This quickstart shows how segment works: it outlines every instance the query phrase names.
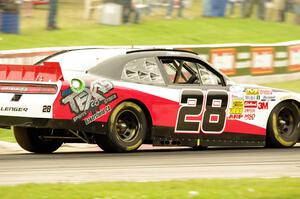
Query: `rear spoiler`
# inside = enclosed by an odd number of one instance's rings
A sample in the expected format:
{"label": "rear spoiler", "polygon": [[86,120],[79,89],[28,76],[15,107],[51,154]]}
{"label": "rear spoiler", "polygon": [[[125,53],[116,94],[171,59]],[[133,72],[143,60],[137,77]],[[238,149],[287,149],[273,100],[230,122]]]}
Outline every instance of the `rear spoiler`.
{"label": "rear spoiler", "polygon": [[63,80],[63,76],[61,68],[59,63],[57,62],[44,62],[43,65],[16,65],[0,64],[0,82],[1,80],[10,81],[27,81],[46,82],[56,82],[60,80]]}

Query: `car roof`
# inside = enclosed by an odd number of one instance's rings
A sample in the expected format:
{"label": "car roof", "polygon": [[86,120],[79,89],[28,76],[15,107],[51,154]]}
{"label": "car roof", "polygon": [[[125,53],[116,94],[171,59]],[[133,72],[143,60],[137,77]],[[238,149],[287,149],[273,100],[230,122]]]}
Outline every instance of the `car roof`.
{"label": "car roof", "polygon": [[127,54],[118,55],[111,58],[103,62],[98,64],[98,65],[87,70],[87,73],[93,74],[95,75],[108,77],[114,79],[120,79],[124,66],[130,61],[144,58],[167,57],[182,57],[187,58],[200,59],[198,55],[195,53],[187,51],[182,50],[162,49],[140,49],[136,50],[130,50],[125,53]]}
{"label": "car roof", "polygon": [[59,62],[63,71],[86,71],[94,67],[96,67],[107,60],[119,57],[121,54],[127,57],[144,56],[146,55],[151,56],[169,56],[173,55],[182,56],[188,54],[194,55],[196,53],[183,50],[165,49],[158,49],[152,48],[148,49],[132,48],[81,48],[79,49],[74,49],[61,51],[47,57],[43,59],[36,63],[36,65],[40,65],[44,62]]}

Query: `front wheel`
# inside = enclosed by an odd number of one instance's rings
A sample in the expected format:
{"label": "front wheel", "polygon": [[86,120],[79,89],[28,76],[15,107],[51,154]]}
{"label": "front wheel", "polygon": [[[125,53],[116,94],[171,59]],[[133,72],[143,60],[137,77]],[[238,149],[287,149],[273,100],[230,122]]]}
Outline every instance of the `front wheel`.
{"label": "front wheel", "polygon": [[144,113],[142,109],[136,104],[132,102],[123,102],[116,107],[111,114],[110,119],[108,123],[108,131],[106,135],[96,135],[96,142],[100,148],[102,148],[106,152],[128,152],[137,150],[141,145],[146,137],[147,127],[147,121]]}
{"label": "front wheel", "polygon": [[17,143],[25,150],[36,153],[51,153],[55,151],[62,145],[62,141],[45,141],[40,138],[41,135],[45,135],[46,134],[51,133],[52,129],[43,129],[33,128],[17,127],[13,127],[13,130]]}
{"label": "front wheel", "polygon": [[266,146],[269,147],[273,147],[284,148],[291,147],[295,145],[299,139],[300,133],[299,122],[300,124],[300,112],[299,108],[296,103],[292,102],[282,102],[273,109],[275,110],[272,111],[268,121],[267,132]]}

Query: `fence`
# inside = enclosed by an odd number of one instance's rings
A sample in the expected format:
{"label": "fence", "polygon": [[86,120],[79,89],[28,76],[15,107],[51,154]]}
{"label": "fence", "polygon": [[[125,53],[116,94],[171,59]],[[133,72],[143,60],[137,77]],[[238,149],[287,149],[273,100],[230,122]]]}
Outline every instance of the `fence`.
{"label": "fence", "polygon": [[[209,62],[217,68],[229,76],[235,77],[240,82],[244,81],[248,83],[250,82],[244,78],[250,75],[257,78],[252,78],[255,83],[267,81],[266,75],[271,77],[271,80],[275,80],[273,75],[277,75],[283,81],[287,74],[291,78],[300,79],[300,41],[292,41],[290,42],[271,44],[226,44],[204,45],[181,45],[159,46],[133,46],[136,48],[158,48],[181,49],[189,50],[198,53],[201,58]],[[33,64],[39,60],[58,51],[77,48],[88,48],[85,46],[83,47],[69,47],[47,48],[34,49],[16,50],[0,51],[0,64]],[[108,46],[97,46],[95,47],[104,48]],[[131,48],[128,46],[120,46],[123,48]]]}

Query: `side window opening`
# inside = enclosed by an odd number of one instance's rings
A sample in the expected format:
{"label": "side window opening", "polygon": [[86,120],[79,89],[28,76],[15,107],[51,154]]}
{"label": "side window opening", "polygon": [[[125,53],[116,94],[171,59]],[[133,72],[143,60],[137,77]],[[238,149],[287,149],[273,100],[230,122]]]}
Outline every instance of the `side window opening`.
{"label": "side window opening", "polygon": [[159,84],[164,84],[164,81],[156,61],[154,57],[149,57],[151,58],[142,58],[133,60],[127,63],[124,67],[122,73],[121,79],[123,80],[140,83]]}
{"label": "side window opening", "polygon": [[206,86],[213,85],[222,85],[222,81],[221,78],[216,75],[209,70],[203,65],[196,60],[180,58],[161,58],[160,60],[162,64],[163,68],[166,72],[167,73],[169,82],[175,84],[193,84],[208,85]]}

